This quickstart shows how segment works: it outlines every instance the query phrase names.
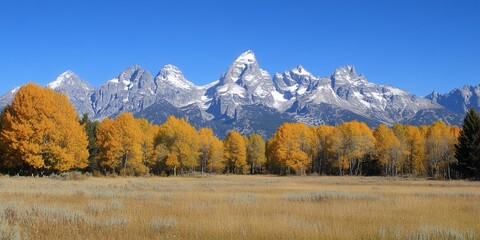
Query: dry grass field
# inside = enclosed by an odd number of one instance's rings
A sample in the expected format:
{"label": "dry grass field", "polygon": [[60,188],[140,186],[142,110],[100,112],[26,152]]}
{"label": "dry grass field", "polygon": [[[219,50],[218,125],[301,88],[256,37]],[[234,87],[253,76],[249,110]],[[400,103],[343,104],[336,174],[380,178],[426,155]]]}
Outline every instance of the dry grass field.
{"label": "dry grass field", "polygon": [[464,181],[431,181],[415,179],[359,177],[291,177],[263,176],[207,176],[203,177],[100,178],[90,177],[80,180],[68,180],[44,178],[0,177],[0,239],[302,239],[480,239],[480,183]]}

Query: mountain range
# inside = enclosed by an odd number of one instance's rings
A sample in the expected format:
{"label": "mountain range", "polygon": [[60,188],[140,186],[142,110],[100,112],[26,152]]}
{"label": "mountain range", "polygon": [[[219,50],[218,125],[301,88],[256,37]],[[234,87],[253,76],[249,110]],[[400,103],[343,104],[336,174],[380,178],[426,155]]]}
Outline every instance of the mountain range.
{"label": "mountain range", "polygon": [[[462,87],[445,94],[434,92],[425,97],[420,97],[395,87],[386,85],[380,85],[369,82],[363,74],[358,74],[353,66],[346,66],[336,69],[332,75],[325,77],[315,76],[300,65],[288,71],[271,75],[261,68],[254,53],[250,50],[240,54],[218,80],[203,86],[197,86],[185,78],[180,69],[172,65],[165,65],[155,77],[148,71],[136,65],[127,68],[116,77],[109,80],[96,89],[71,71],[64,72],[46,86],[60,92],[65,93],[80,115],[86,113],[92,118],[98,120],[112,118],[125,111],[132,112],[135,116],[145,118],[156,124],[162,124],[169,115],[185,118],[197,128],[210,126],[219,137],[223,137],[228,131],[233,129],[245,134],[256,132],[265,137],[270,137],[283,122],[301,122],[311,125],[327,124],[335,125],[345,121],[355,120],[362,121],[373,127],[381,123],[389,125],[399,123],[418,125],[431,123],[439,119],[451,124],[460,125],[466,110],[473,107],[480,110],[480,85]],[[0,109],[11,102],[18,87],[0,97]]]}

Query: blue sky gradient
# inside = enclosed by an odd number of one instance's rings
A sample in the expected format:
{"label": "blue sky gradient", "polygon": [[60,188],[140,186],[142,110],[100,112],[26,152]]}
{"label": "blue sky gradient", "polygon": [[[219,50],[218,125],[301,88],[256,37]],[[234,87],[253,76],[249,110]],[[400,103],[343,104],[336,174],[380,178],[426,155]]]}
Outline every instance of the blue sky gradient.
{"label": "blue sky gradient", "polygon": [[217,80],[235,58],[248,48],[254,51],[261,66],[271,74],[288,70],[300,64],[315,75],[328,76],[339,66],[354,65],[359,73],[364,73],[370,82],[393,85],[423,96],[434,90],[443,92],[468,84],[480,84],[480,1],[453,0],[391,1],[260,1],[197,1],[91,0],[33,1],[3,1],[0,10],[0,94],[16,86],[32,81],[43,85],[53,80],[64,71],[70,69],[96,87],[115,76],[132,64],[143,66],[155,76],[164,64],[173,64],[178,66],[189,80],[198,85],[205,84]]}

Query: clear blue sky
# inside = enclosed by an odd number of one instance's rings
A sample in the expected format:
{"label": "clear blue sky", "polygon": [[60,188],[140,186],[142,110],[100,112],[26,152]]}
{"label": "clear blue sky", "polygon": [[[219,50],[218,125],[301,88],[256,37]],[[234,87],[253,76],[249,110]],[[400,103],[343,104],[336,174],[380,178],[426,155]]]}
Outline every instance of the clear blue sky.
{"label": "clear blue sky", "polygon": [[451,0],[381,1],[344,1],[340,0],[322,1],[208,1],[185,1],[105,0],[101,1],[85,0],[38,1],[4,0],[0,8],[0,90],[1,94],[19,85],[32,81],[43,85],[53,80],[65,70],[70,69],[96,87],[117,75],[126,67],[135,64],[145,67],[155,76],[163,65],[170,63],[178,66],[189,80],[199,85],[216,80],[239,54],[249,48],[254,51],[262,68],[271,73],[282,72],[301,64],[314,75],[329,76],[338,66],[353,65],[372,82],[396,86],[422,96],[433,90],[445,92],[464,84],[480,84],[480,1]]}

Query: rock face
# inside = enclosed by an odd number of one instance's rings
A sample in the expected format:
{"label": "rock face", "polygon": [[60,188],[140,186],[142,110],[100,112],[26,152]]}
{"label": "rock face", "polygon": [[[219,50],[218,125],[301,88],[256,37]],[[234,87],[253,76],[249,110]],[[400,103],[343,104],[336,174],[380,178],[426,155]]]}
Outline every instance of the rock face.
{"label": "rock face", "polygon": [[119,76],[108,81],[97,89],[92,96],[92,106],[95,112],[94,117],[98,119],[109,117],[116,117],[119,113],[127,111],[134,113],[151,105],[156,101],[156,91],[157,87],[151,74],[139,66],[135,65],[122,71]]}
{"label": "rock face", "polygon": [[46,86],[56,91],[61,92],[66,94],[69,100],[76,108],[78,113],[86,113],[93,117],[94,113],[94,109],[92,105],[92,95],[95,89],[90,84],[85,81],[80,79],[76,74],[69,70],[56,77],[58,78]]}
{"label": "rock face", "polygon": [[480,110],[480,85],[472,86],[467,86],[467,85],[460,88],[456,88],[449,92],[445,94],[441,94],[435,91],[428,95],[426,98],[431,100],[441,105],[450,110],[461,114],[465,114],[468,110],[473,107],[478,111]]}
{"label": "rock face", "polygon": [[[465,111],[470,107],[479,108],[480,85],[472,87],[466,86],[443,95],[434,92],[425,98],[419,97],[397,88],[368,82],[365,76],[357,73],[353,66],[340,67],[329,77],[315,76],[300,65],[287,72],[271,75],[261,68],[253,51],[246,51],[233,61],[224,74],[218,80],[204,86],[197,86],[187,80],[179,69],[172,65],[165,65],[154,78],[147,70],[135,65],[126,69],[115,78],[107,81],[101,86],[95,89],[72,72],[68,71],[62,74],[54,81],[46,86],[56,91],[66,93],[79,114],[87,113],[94,119],[112,118],[125,111],[132,112],[137,116],[146,118],[153,123],[160,124],[170,115],[185,118],[198,128],[211,127],[217,135],[222,137],[230,130],[234,129],[246,134],[257,132],[266,137],[270,137],[281,123],[296,121],[312,125],[325,124],[335,125],[345,121],[356,120],[365,122],[373,128],[380,123],[391,124],[398,122],[412,124],[427,124],[440,119],[450,124],[459,124]],[[18,88],[0,97],[0,108],[10,102]]]}
{"label": "rock face", "polygon": [[277,93],[270,76],[267,72],[259,67],[255,56],[252,51],[246,51],[237,58],[219,80],[218,83],[208,90],[207,99],[212,99],[208,111],[214,115],[224,115],[231,118],[234,117],[236,110],[246,105],[258,104],[259,103],[269,107],[274,107],[276,102],[274,97]]}

